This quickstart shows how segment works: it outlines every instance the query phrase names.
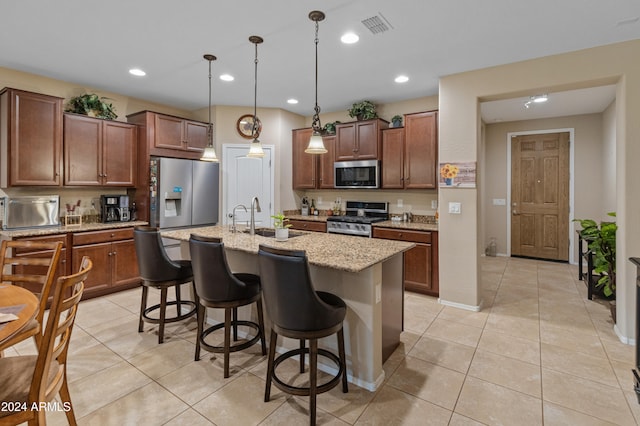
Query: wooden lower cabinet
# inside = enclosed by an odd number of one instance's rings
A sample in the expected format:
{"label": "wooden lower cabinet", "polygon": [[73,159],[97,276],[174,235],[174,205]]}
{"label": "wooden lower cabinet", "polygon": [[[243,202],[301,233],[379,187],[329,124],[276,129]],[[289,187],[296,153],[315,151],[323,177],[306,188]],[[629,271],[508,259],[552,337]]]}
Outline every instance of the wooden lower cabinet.
{"label": "wooden lower cabinet", "polygon": [[306,220],[292,219],[287,222],[291,225],[291,229],[298,230],[311,231],[322,232],[326,232],[327,227],[326,222]]}
{"label": "wooden lower cabinet", "polygon": [[78,270],[83,256],[89,256],[93,262],[93,267],[85,284],[85,297],[92,297],[123,289],[137,286],[140,280],[133,238],[133,227],[124,229],[83,232],[73,234],[72,265],[72,270]]}
{"label": "wooden lower cabinet", "polygon": [[373,237],[411,242],[417,245],[404,253],[404,284],[406,290],[412,291],[433,296],[439,296],[438,253],[438,232],[434,231],[419,231],[390,228],[373,227]]}
{"label": "wooden lower cabinet", "polygon": [[[69,265],[70,265],[69,257],[70,255],[68,234],[63,234],[59,235],[45,236],[39,237],[17,238],[15,240],[25,240],[43,242],[56,242],[61,241],[63,245],[54,277],[54,283],[61,276],[69,275],[70,271]],[[46,274],[47,270],[45,267],[32,266],[28,267],[17,265],[15,267],[15,273],[22,274]],[[33,258],[44,257],[50,257],[53,251],[35,251],[20,249],[13,254],[16,256],[35,257]],[[41,285],[24,283],[24,287],[35,293],[41,293]]]}

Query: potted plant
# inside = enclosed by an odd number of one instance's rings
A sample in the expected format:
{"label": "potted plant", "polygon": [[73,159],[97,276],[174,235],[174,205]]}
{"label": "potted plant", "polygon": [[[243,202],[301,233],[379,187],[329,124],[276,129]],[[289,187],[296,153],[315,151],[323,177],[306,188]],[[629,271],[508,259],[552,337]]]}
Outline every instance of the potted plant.
{"label": "potted plant", "polygon": [[[593,265],[594,266],[593,273],[601,275],[595,287],[602,290],[602,294],[606,297],[615,297],[616,285],[616,237],[617,223],[602,221],[599,225],[596,221],[589,219],[575,219],[573,220],[579,222],[582,228],[579,232],[582,238],[588,242],[588,247],[592,252],[594,256]],[[614,217],[616,216],[616,212],[611,212],[607,215]]]}
{"label": "potted plant", "polygon": [[334,122],[329,122],[324,125],[323,129],[325,133],[325,134],[332,135],[336,133],[336,125],[341,123],[340,121],[336,121]]}
{"label": "potted plant", "polygon": [[376,106],[370,101],[365,100],[360,102],[352,104],[352,107],[348,111],[350,117],[354,117],[358,120],[367,120],[377,118]]}
{"label": "potted plant", "polygon": [[401,127],[402,125],[402,123],[403,117],[399,115],[394,115],[391,119],[393,128],[397,127]]}
{"label": "potted plant", "polygon": [[272,215],[271,218],[274,219],[275,237],[276,241],[286,241],[288,238],[289,228],[293,225],[286,223],[290,220],[282,213],[275,214],[277,215]]}
{"label": "potted plant", "polygon": [[117,118],[117,115],[114,110],[114,106],[110,103],[105,101],[110,98],[100,97],[94,93],[89,94],[85,93],[85,94],[71,98],[68,103],[65,111],[110,120]]}

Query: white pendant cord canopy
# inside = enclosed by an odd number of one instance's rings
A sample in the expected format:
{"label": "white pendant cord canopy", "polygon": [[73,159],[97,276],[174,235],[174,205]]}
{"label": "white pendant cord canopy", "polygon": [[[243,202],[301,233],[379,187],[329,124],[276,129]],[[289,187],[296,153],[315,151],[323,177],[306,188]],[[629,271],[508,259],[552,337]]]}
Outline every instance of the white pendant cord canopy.
{"label": "white pendant cord canopy", "polygon": [[328,152],[323,143],[321,125],[319,116],[320,110],[318,103],[318,44],[319,40],[318,37],[319,21],[324,20],[325,14],[320,11],[313,11],[309,13],[309,19],[315,22],[315,104],[312,125],[313,132],[307,148],[305,149],[305,153],[314,154],[323,154]]}
{"label": "white pendant cord canopy", "polygon": [[211,119],[211,107],[212,87],[211,78],[212,80],[211,67],[212,61],[218,59],[213,55],[209,54],[205,54],[204,57],[209,63],[209,72],[208,76],[209,84],[209,91],[208,114],[207,143],[207,145],[204,150],[203,154],[200,159],[204,161],[217,162],[219,161],[216,155],[215,149],[213,143],[213,125]]}
{"label": "white pendant cord canopy", "polygon": [[254,108],[253,121],[252,134],[253,140],[250,146],[248,157],[255,157],[260,158],[265,156],[261,143],[258,138],[260,131],[260,122],[257,116],[257,74],[258,58],[257,54],[258,50],[258,44],[262,43],[263,39],[258,36],[249,36],[249,41],[255,45],[254,74]]}

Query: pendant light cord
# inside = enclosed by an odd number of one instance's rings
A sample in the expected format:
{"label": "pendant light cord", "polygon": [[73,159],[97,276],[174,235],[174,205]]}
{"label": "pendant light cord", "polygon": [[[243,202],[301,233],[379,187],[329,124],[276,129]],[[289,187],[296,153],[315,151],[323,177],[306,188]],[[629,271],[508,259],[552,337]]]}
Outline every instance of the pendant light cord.
{"label": "pendant light cord", "polygon": [[209,71],[208,75],[209,85],[209,89],[208,112],[208,144],[213,147],[213,125],[211,119],[211,109],[212,87],[212,78],[211,67],[212,59],[208,59],[209,65]]}
{"label": "pendant light cord", "polygon": [[258,136],[257,134],[258,128],[257,105],[257,81],[258,59],[258,42],[254,43],[255,47],[254,74],[254,109],[253,122],[252,135],[255,140]]}
{"label": "pendant light cord", "polygon": [[315,76],[315,105],[314,109],[315,113],[313,117],[312,128],[314,132],[320,132],[320,120],[319,118],[320,108],[318,104],[318,41],[319,43],[318,32],[319,26],[318,21],[315,21]]}

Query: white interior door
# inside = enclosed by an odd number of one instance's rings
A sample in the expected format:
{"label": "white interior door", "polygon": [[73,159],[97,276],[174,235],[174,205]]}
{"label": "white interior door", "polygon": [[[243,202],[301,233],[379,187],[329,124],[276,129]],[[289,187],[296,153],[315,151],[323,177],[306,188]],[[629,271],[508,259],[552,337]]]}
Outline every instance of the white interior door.
{"label": "white interior door", "polygon": [[223,200],[222,223],[226,225],[232,222],[231,215],[235,206],[242,204],[247,208],[246,212],[241,208],[236,209],[236,223],[241,225],[248,224],[250,219],[251,201],[253,197],[258,197],[261,208],[261,213],[255,212],[255,226],[272,227],[272,221],[270,217],[273,213],[274,203],[274,176],[272,164],[273,152],[273,146],[262,146],[266,156],[262,158],[255,158],[247,157],[249,150],[249,144],[244,145],[232,144],[224,144],[222,158]]}

